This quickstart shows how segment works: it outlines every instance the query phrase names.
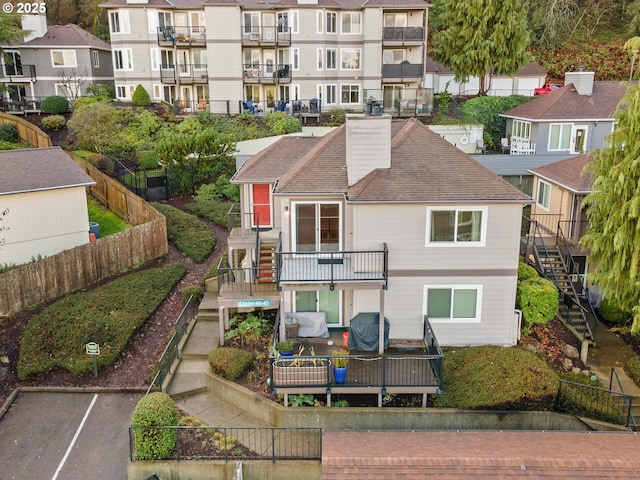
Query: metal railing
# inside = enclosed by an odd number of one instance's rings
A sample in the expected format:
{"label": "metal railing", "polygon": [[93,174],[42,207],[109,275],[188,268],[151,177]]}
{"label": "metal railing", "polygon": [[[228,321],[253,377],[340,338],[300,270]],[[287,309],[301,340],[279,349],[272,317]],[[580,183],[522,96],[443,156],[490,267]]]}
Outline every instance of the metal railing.
{"label": "metal railing", "polygon": [[220,295],[224,285],[228,285],[232,287],[234,293],[245,293],[252,296],[257,287],[256,286],[257,274],[255,265],[249,268],[231,267],[226,256],[225,256],[220,259],[217,267],[218,277],[218,294]]}
{"label": "metal railing", "polygon": [[281,25],[273,26],[259,26],[246,24],[242,26],[242,42],[246,45],[259,45],[263,44],[268,45],[273,45],[286,46],[291,44],[291,27]]}
{"label": "metal railing", "polygon": [[424,319],[423,340],[427,349],[427,353],[435,357],[431,361],[431,366],[440,386],[443,384],[444,376],[444,357],[434,332],[426,315],[425,314]]}
{"label": "metal railing", "polygon": [[198,26],[162,26],[157,28],[157,40],[159,45],[164,46],[204,46],[206,43],[206,28]]}
{"label": "metal railing", "polygon": [[252,64],[243,64],[243,78],[246,83],[273,83],[277,81],[279,83],[289,83],[291,80],[291,76],[292,66],[289,64],[264,64],[252,63]]}
{"label": "metal railing", "polygon": [[45,97],[24,97],[20,99],[12,99],[8,98],[0,99],[0,110],[1,110],[7,113],[18,113],[41,112],[41,104]]}
{"label": "metal railing", "polygon": [[162,391],[162,387],[165,379],[169,373],[171,366],[175,359],[179,357],[178,345],[185,333],[191,321],[195,318],[196,308],[195,302],[192,295],[187,302],[178,316],[174,323],[174,331],[156,367],[157,371],[150,385],[147,390],[147,394],[152,391]]}
{"label": "metal railing", "polygon": [[150,460],[144,452],[143,442],[151,438],[160,438],[176,442],[172,452],[165,456],[160,460],[222,460],[226,462],[240,460],[261,460],[274,462],[285,460],[322,460],[322,428],[250,427],[173,426],[129,426],[130,461]]}
{"label": "metal railing", "polygon": [[0,70],[0,79],[19,80],[25,80],[36,81],[36,65],[28,64],[15,65],[11,64],[5,64]]}
{"label": "metal railing", "polygon": [[[626,426],[634,431],[638,431],[637,427],[637,423],[635,418],[632,412],[632,403],[633,397],[629,396],[625,401],[625,406],[628,412]],[[616,385],[620,392],[620,393],[624,393],[623,387],[617,372],[615,368],[612,368],[611,370],[609,386],[609,391],[614,391],[613,387]],[[614,377],[615,379],[615,385],[614,384]],[[626,401],[628,398],[628,402]]]}
{"label": "metal railing", "polygon": [[631,403],[632,397],[623,393],[564,380],[560,380],[555,406],[557,410],[606,422],[630,427],[631,411]]}
{"label": "metal railing", "polygon": [[[166,83],[201,83],[206,84],[208,81],[208,77],[207,64],[181,64],[177,65],[162,65],[160,69],[161,82]],[[204,109],[207,103],[205,98]]]}
{"label": "metal railing", "polygon": [[425,38],[425,27],[383,27],[383,42],[388,43],[395,44],[408,42],[413,43],[423,41]]}
{"label": "metal railing", "polygon": [[302,252],[288,252],[276,251],[276,275],[277,283],[286,282],[326,282],[332,284],[336,282],[382,281],[386,289],[388,280],[388,250],[386,242],[381,250],[371,251],[324,251]]}
{"label": "metal railing", "polygon": [[396,64],[382,64],[382,76],[384,79],[397,78],[413,79],[422,78],[424,73],[424,65],[421,63],[416,64],[403,61],[402,63]]}

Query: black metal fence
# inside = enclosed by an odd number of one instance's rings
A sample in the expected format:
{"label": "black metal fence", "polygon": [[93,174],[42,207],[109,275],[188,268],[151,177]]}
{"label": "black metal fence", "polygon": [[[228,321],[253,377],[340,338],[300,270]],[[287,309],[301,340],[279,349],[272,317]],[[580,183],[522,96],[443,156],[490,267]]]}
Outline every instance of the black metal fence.
{"label": "black metal fence", "polygon": [[157,371],[146,393],[153,391],[162,391],[162,386],[169,373],[171,366],[175,359],[179,357],[178,345],[187,330],[190,323],[195,317],[197,306],[193,296],[191,296],[176,319],[175,324],[174,331],[157,365]]}
{"label": "black metal fence", "polygon": [[559,388],[556,401],[556,409],[585,417],[620,425],[630,426],[630,421],[633,417],[631,413],[631,403],[632,397],[623,393],[568,381],[560,380]]}
{"label": "black metal fence", "polygon": [[134,193],[147,201],[153,201],[166,200],[168,196],[169,183],[168,178],[168,171],[164,169],[148,170],[130,169],[120,160],[113,157],[109,157],[113,161],[114,167],[113,177],[117,179],[121,184]]}
{"label": "black metal fence", "polygon": [[129,426],[130,461],[152,459],[146,458],[144,444],[149,438],[158,437],[175,439],[175,446],[172,452],[163,456],[162,460],[222,460],[226,462],[240,460],[269,460],[273,462],[280,460],[322,460],[322,428],[244,427],[177,426],[163,427]]}

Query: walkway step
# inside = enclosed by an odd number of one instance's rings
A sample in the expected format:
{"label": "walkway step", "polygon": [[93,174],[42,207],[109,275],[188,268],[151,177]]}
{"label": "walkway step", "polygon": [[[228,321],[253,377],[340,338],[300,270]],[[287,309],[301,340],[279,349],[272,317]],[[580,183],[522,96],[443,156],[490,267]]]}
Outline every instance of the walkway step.
{"label": "walkway step", "polygon": [[179,407],[190,414],[197,417],[209,425],[219,427],[227,426],[238,427],[269,427],[270,425],[248,414],[243,410],[237,406],[229,403],[210,393],[200,393],[189,397],[180,399],[176,402]]}
{"label": "walkway step", "polygon": [[210,351],[219,345],[219,323],[216,321],[201,321],[197,318],[186,342],[180,352],[182,358],[207,357]]}
{"label": "walkway step", "polygon": [[207,359],[182,359],[179,364],[166,392],[175,399],[181,398],[201,393],[206,391],[206,374],[210,369]]}

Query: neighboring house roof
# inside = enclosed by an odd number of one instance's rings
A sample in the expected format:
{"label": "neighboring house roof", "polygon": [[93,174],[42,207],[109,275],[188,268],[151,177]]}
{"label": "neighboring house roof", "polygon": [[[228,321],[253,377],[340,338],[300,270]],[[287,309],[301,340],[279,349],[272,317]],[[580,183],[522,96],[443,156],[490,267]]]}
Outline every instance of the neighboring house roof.
{"label": "neighboring house roof", "polygon": [[640,463],[637,452],[640,447],[640,435],[629,432],[619,433],[606,432],[506,431],[460,431],[368,432],[324,431],[322,445],[322,478],[339,480],[372,479],[438,478],[444,480],[465,478],[482,479],[539,478],[589,478],[625,480],[638,478]]}
{"label": "neighboring house roof", "polygon": [[[546,75],[545,70],[536,62],[532,61],[518,69],[518,71],[512,76],[535,76]],[[432,57],[427,57],[425,64],[425,72],[430,73],[454,74],[453,70],[441,63],[436,61]]]}
{"label": "neighboring house roof", "polygon": [[146,3],[131,4],[124,0],[109,0],[99,6],[106,8],[116,8],[120,7],[135,8],[154,7],[170,9],[200,9],[204,6],[215,5],[237,5],[245,9],[258,10],[280,8],[312,8],[353,9],[382,7],[387,8],[413,8],[424,9],[430,6],[423,0],[319,0],[315,3],[300,3],[296,0],[279,0],[266,2],[262,0],[167,0],[150,0]]}
{"label": "neighboring house roof", "polygon": [[321,138],[298,137],[282,139],[247,161],[234,178],[235,183],[277,182],[274,193],[284,195],[307,194],[339,194],[354,202],[429,202],[442,203],[485,202],[514,202],[531,203],[530,198],[461,151],[415,119],[391,121],[391,167],[375,169],[352,186],[348,185],[346,162],[346,124]]}
{"label": "neighboring house roof", "polygon": [[587,194],[591,192],[590,186],[594,177],[592,173],[585,171],[585,166],[593,160],[593,156],[590,152],[582,155],[575,156],[534,169],[530,170],[531,173],[543,179],[558,185],[574,193],[581,194]]}
{"label": "neighboring house roof", "polygon": [[70,24],[65,25],[55,25],[47,27],[47,31],[42,37],[36,38],[20,45],[21,48],[43,48],[56,47],[79,48],[89,48],[110,51],[111,47],[109,44],[76,25]]}
{"label": "neighboring house roof", "polygon": [[626,91],[628,83],[623,82],[610,82],[594,82],[592,96],[580,95],[572,82],[563,87],[518,106],[501,114],[504,117],[535,121],[542,121],[546,122],[560,120],[613,120],[615,112]]}
{"label": "neighboring house roof", "polygon": [[567,158],[567,154],[553,155],[519,155],[519,156],[500,154],[490,154],[483,154],[471,155],[474,159],[495,173],[502,176],[526,175],[530,175],[530,170],[551,163]]}
{"label": "neighboring house roof", "polygon": [[0,152],[0,196],[5,195],[83,186],[95,185],[95,181],[88,175],[59,147],[49,147],[4,151]]}

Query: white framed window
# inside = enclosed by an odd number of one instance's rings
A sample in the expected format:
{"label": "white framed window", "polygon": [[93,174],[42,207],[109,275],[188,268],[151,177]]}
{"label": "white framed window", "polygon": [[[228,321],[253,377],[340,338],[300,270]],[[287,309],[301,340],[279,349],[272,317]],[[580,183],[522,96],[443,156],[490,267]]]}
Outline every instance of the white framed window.
{"label": "white framed window", "polygon": [[100,67],[100,63],[99,52],[97,51],[92,51],[92,55],[93,65],[95,68],[99,68]]}
{"label": "white framed window", "polygon": [[161,49],[154,47],[150,48],[150,56],[151,70],[154,71],[158,71],[160,68],[161,63],[160,50]]}
{"label": "white framed window", "polygon": [[73,98],[72,93],[68,86],[63,84],[55,84],[55,87],[56,95],[64,97],[68,99],[72,99]]}
{"label": "white framed window", "polygon": [[391,28],[403,28],[407,26],[407,13],[384,13],[384,27]]}
{"label": "white framed window", "polygon": [[317,70],[323,70],[323,64],[324,52],[322,48],[317,48]]}
{"label": "white framed window", "polygon": [[110,34],[126,34],[130,33],[129,14],[128,10],[116,10],[109,13]]}
{"label": "white framed window", "polygon": [[337,104],[337,85],[335,84],[330,84],[325,86],[325,90],[324,101],[325,105],[332,105]]}
{"label": "white framed window", "polygon": [[556,150],[569,150],[571,143],[572,124],[551,124],[550,126],[548,151]]}
{"label": "white framed window", "polygon": [[0,55],[0,62],[4,65],[5,75],[12,76],[23,75],[23,70],[22,66],[20,53],[17,51],[12,51],[4,50],[4,56]]}
{"label": "white framed window", "polygon": [[173,25],[171,12],[159,11],[158,14],[158,26],[161,27],[168,27]]}
{"label": "white framed window", "polygon": [[161,84],[154,84],[153,87],[153,98],[156,100],[162,100],[163,89],[163,85]]}
{"label": "white framed window", "polygon": [[360,103],[360,85],[356,84],[341,84],[341,104],[356,104]]}
{"label": "white framed window", "polygon": [[244,12],[244,25],[243,29],[244,33],[249,34],[259,34],[260,16],[258,12]]}
{"label": "white framed window", "polygon": [[383,52],[383,64],[399,64],[406,59],[406,50],[402,49],[384,49]]}
{"label": "white framed window", "polygon": [[289,26],[291,27],[291,33],[294,34],[298,34],[299,32],[299,12],[296,10],[291,10],[289,13],[290,22]]}
{"label": "white framed window", "polygon": [[291,205],[292,219],[292,244],[294,252],[340,252],[342,247],[342,204],[338,202],[326,201],[292,201]]}
{"label": "white framed window", "polygon": [[337,68],[337,49],[335,48],[327,48],[326,51],[326,63],[325,65],[327,70],[336,70]]}
{"label": "white framed window", "polygon": [[549,210],[550,204],[551,185],[548,183],[538,178],[536,204],[546,210]]}
{"label": "white framed window", "polygon": [[361,16],[360,12],[343,12],[341,15],[341,34],[361,34]]}
{"label": "white framed window", "polygon": [[207,57],[207,53],[205,49],[200,49],[196,50],[193,50],[193,59],[194,69],[199,70],[206,70],[208,61]]}
{"label": "white framed window", "polygon": [[324,26],[323,19],[324,12],[322,10],[318,10],[320,11],[317,11],[317,33],[321,34],[323,31]]}
{"label": "white framed window", "polygon": [[427,223],[426,246],[484,246],[486,242],[486,232],[488,211],[487,207],[439,207],[427,209]]}
{"label": "white framed window", "polygon": [[333,12],[326,12],[326,33],[329,33],[333,34],[337,33],[337,13]]}
{"label": "white framed window", "polygon": [[353,48],[342,48],[341,51],[341,70],[360,70],[360,62],[361,50]]}
{"label": "white framed window", "polygon": [[133,70],[132,48],[123,48],[121,49],[113,49],[114,66],[114,70],[127,71]]}
{"label": "white framed window", "polygon": [[292,65],[293,70],[299,70],[300,68],[300,60],[299,62],[300,57],[300,53],[299,48],[293,48],[291,49],[292,53],[292,59],[293,67]]}
{"label": "white framed window", "polygon": [[524,140],[529,141],[531,134],[531,123],[526,121],[514,120],[512,126],[512,136],[520,138]]}
{"label": "white framed window", "polygon": [[160,67],[163,68],[174,68],[175,64],[174,58],[174,54],[173,50],[168,50],[164,49],[160,51]]}
{"label": "white framed window", "polygon": [[476,323],[480,322],[481,316],[481,305],[483,289],[482,285],[424,285],[423,311],[430,323],[449,323],[453,322],[468,323]]}
{"label": "white framed window", "polygon": [[133,85],[116,85],[116,96],[118,99],[122,99],[127,100],[131,99],[135,90],[135,86]]}
{"label": "white framed window", "polygon": [[73,68],[77,67],[77,63],[76,54],[75,50],[51,50],[51,54],[52,62],[53,67],[68,68]]}

